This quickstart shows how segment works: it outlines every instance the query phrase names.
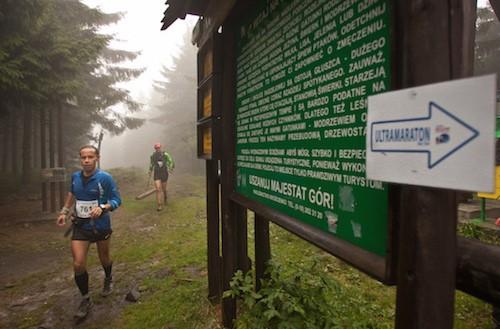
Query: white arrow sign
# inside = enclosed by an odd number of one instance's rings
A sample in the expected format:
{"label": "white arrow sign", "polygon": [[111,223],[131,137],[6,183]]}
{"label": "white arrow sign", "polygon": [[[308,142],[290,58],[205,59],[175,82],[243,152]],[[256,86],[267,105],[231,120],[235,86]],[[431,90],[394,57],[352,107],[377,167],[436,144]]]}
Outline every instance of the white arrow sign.
{"label": "white arrow sign", "polygon": [[371,152],[421,153],[427,154],[428,162],[428,169],[432,168],[463,147],[479,135],[479,131],[469,125],[434,102],[429,102],[428,107],[429,114],[426,117],[374,122],[371,125]]}
{"label": "white arrow sign", "polygon": [[496,75],[459,80],[386,93],[369,97],[368,104],[367,149],[367,178],[398,183],[477,191],[492,191],[494,187],[494,161],[496,90]]}

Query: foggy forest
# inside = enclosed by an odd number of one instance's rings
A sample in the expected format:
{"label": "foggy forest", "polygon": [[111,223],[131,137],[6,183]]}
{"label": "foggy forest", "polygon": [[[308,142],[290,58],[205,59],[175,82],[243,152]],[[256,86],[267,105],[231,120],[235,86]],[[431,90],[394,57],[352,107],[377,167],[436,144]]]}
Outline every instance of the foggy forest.
{"label": "foggy forest", "polygon": [[[201,174],[202,163],[195,160],[195,149],[196,65],[196,47],[190,43],[190,30],[186,30],[181,48],[174,59],[171,67],[164,66],[161,70],[161,79],[155,81],[151,94],[140,101],[133,99],[128,90],[121,87],[120,83],[132,80],[141,75],[144,69],[130,68],[127,64],[141,53],[112,48],[108,46],[112,36],[98,32],[101,27],[115,23],[121,19],[121,13],[108,14],[92,9],[77,1],[6,1],[2,9],[1,51],[2,58],[0,91],[1,95],[1,168],[3,173],[12,173],[11,178],[20,177],[23,184],[34,184],[38,178],[40,168],[63,167],[74,168],[76,156],[75,151],[79,146],[88,143],[98,144],[100,133],[104,132],[107,136],[122,135],[120,145],[114,145],[111,152],[103,155],[111,166],[146,166],[154,142],[166,141],[166,145],[181,164],[177,169]],[[124,162],[110,160],[117,158]]]}
{"label": "foggy forest", "polygon": [[[337,230],[337,208],[353,216],[357,202],[351,195],[359,186],[327,192],[314,177],[295,177],[291,171],[255,176],[254,186],[239,173],[225,176],[224,156],[206,161],[212,155],[212,132],[198,137],[197,125],[218,121],[212,109],[212,86],[222,87],[210,81],[210,93],[201,94],[203,84],[198,74],[203,58],[214,59],[201,51],[194,34],[204,22],[202,16],[186,13],[165,31],[160,31],[166,10],[182,3],[184,9],[204,2],[200,1],[77,0],[0,0],[0,328],[95,328],[222,329],[227,318],[224,307],[238,315],[233,328],[393,328],[396,315],[397,287],[376,282],[373,275],[357,268],[318,244],[309,243],[322,225],[328,238],[340,240]],[[473,76],[497,73],[496,110],[496,139],[500,138],[500,24],[493,8],[484,1],[478,1],[476,25],[470,24],[470,32],[475,31]],[[455,328],[491,328],[493,321],[500,321],[500,308],[489,301],[457,290],[453,307]],[[492,207],[498,204],[498,214],[479,220],[460,221],[453,233],[492,245],[500,246],[500,202],[459,191],[458,202]],[[297,213],[306,200],[305,187],[296,190],[305,196],[292,207],[292,192],[279,198],[271,193],[288,193],[286,188],[313,181],[318,208],[328,207],[327,211],[312,209],[318,217],[306,223],[290,224],[279,212],[289,206]],[[309,36],[298,27],[315,20],[323,25],[322,6],[308,7],[302,1],[259,1],[292,14],[291,5],[319,11],[306,21],[296,17],[297,27],[279,36],[297,33],[308,46]],[[268,177],[278,188],[259,194],[270,199],[245,200],[256,207],[255,211],[235,201],[239,185],[265,188]],[[208,262],[220,274],[223,269],[223,247],[244,259],[233,267],[250,269],[229,274],[211,281]],[[267,237],[269,259],[263,281],[258,281],[256,260],[257,229]],[[389,0],[363,1],[365,8],[382,4],[376,18],[387,34],[392,33],[378,15],[388,15]],[[334,1],[329,8],[342,3],[337,12],[346,11],[345,20],[353,19],[356,1]],[[365,175],[364,150],[351,148],[361,154],[349,164],[361,169],[351,177]],[[272,220],[255,212],[271,205],[273,200],[282,200]],[[241,31],[238,47],[255,32],[239,22],[229,21]],[[352,227],[353,239],[361,238],[361,224],[350,220],[346,230]],[[234,11],[241,16],[250,15],[251,2],[233,1],[246,10]],[[390,242],[384,241],[373,267],[380,265]],[[251,73],[262,80],[271,74],[254,65]],[[359,98],[356,115],[367,112],[368,100]],[[314,71],[303,62],[295,71],[310,70],[299,79],[310,79]],[[207,159],[198,154],[206,137],[210,144]],[[387,193],[389,183],[372,180],[372,186]],[[197,119],[198,109],[211,106],[205,121]],[[321,155],[330,149],[317,149],[313,141],[301,141]],[[224,302],[238,298],[238,313]],[[279,176],[287,174],[293,183],[278,184]],[[299,154],[301,163],[309,164],[310,153]],[[343,250],[352,241],[328,245]],[[248,51],[241,62],[251,62],[255,54]],[[267,10],[253,22],[269,20]],[[498,287],[482,286],[484,290],[497,294]],[[212,71],[203,76],[205,83],[215,76]],[[233,223],[241,231],[229,231],[227,223]],[[211,295],[210,282],[217,288],[217,296]],[[236,53],[242,49],[226,49],[224,43],[221,50]],[[267,142],[255,133],[256,144]],[[217,250],[209,256],[210,241]],[[227,236],[238,243],[222,243]],[[386,266],[394,266],[394,254]],[[210,216],[216,220],[209,231]],[[250,71],[238,68],[235,75]],[[381,225],[384,234],[394,233]],[[335,29],[334,14],[329,29]],[[284,59],[276,48],[272,53]],[[376,65],[388,65],[385,58]],[[223,139],[230,135],[218,130]],[[390,38],[383,39],[388,50]],[[214,33],[223,34],[223,25]],[[329,162],[321,158],[327,171]],[[362,219],[372,222],[371,214]],[[323,215],[331,215],[331,224]]]}

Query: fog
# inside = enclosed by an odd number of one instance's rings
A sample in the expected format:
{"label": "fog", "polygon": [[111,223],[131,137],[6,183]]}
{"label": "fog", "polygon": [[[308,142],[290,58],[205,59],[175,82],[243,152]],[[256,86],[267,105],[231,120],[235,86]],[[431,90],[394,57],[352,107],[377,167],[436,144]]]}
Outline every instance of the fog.
{"label": "fog", "polygon": [[[177,165],[182,167],[182,163],[188,161],[202,161],[196,159],[196,154],[180,154],[179,150],[171,150],[169,131],[167,125],[158,119],[165,109],[157,108],[166,101],[156,94],[153,87],[154,81],[165,80],[161,75],[162,66],[175,70],[175,57],[184,52],[186,47],[191,47],[188,55],[192,57],[189,61],[192,65],[192,73],[196,73],[196,49],[192,44],[185,45],[183,39],[186,34],[190,35],[198,17],[188,15],[185,20],[178,20],[165,31],[160,31],[162,17],[166,7],[163,1],[147,1],[141,2],[134,0],[111,1],[101,0],[84,0],[87,5],[100,8],[103,12],[123,12],[123,18],[116,24],[109,26],[102,32],[112,34],[116,37],[111,44],[117,48],[140,52],[140,56],[129,65],[133,67],[140,67],[145,69],[144,73],[137,79],[125,83],[119,87],[129,89],[132,97],[143,105],[143,110],[133,116],[142,118],[146,120],[142,127],[134,130],[126,130],[123,134],[116,136],[104,131],[104,135],[101,145],[101,167],[105,169],[134,166],[146,168],[149,164],[149,157],[153,150],[153,144],[158,142],[162,144],[164,150],[172,154]],[[191,90],[186,92],[192,93],[192,97],[188,97],[185,105],[178,111],[191,112],[194,124],[196,113],[196,83]],[[100,127],[95,127],[96,136],[100,131]],[[195,127],[193,123],[191,133],[195,135]],[[114,111],[121,111],[118,106]],[[169,117],[177,117],[171,113]],[[171,88],[177,87],[172,84]]]}
{"label": "fog", "polygon": [[101,165],[103,169],[108,169],[118,167],[125,167],[134,166],[146,168],[149,164],[149,157],[153,150],[153,144],[158,141],[163,145],[165,150],[168,150],[168,144],[162,142],[162,125],[148,121],[138,130],[130,130],[119,136],[113,136],[105,135],[101,145]]}

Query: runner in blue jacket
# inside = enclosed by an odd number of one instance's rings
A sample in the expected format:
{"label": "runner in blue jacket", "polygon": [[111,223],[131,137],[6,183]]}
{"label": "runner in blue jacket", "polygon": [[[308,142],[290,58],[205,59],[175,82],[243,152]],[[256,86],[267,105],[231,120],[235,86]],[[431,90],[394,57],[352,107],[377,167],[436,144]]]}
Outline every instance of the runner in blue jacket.
{"label": "runner in blue jacket", "polygon": [[71,178],[71,186],[62,209],[57,219],[58,226],[65,226],[67,216],[72,213],[73,229],[71,246],[73,258],[74,278],[83,298],[74,317],[81,318],[86,317],[92,305],[89,293],[88,274],[86,267],[86,260],[89,247],[91,243],[96,243],[99,257],[105,273],[104,285],[101,295],[106,296],[112,292],[112,260],[110,256],[110,238],[112,233],[110,213],[121,205],[121,199],[115,183],[110,174],[97,168],[97,164],[99,160],[99,150],[92,145],[84,145],[79,152],[82,170],[74,173]]}

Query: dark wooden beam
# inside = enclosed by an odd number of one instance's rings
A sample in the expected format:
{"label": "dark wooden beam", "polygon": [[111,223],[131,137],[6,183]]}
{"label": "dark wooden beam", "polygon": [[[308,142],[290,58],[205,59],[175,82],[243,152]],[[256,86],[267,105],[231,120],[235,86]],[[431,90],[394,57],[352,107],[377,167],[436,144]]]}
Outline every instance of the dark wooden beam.
{"label": "dark wooden beam", "polygon": [[[408,186],[401,186],[401,213],[399,217],[399,249],[397,283],[396,318],[396,329],[438,328],[447,329],[453,328],[454,301],[456,265],[456,203],[455,192],[432,188]],[[396,2],[396,24],[397,70],[396,89],[418,86],[452,79],[465,70],[461,65],[463,58],[453,58],[454,53],[462,53],[464,36],[456,29],[461,25],[455,21],[463,17],[463,12],[453,12],[462,9],[452,0],[410,0]]]}
{"label": "dark wooden beam", "polygon": [[210,38],[212,34],[218,30],[220,26],[221,27],[236,3],[236,0],[213,0],[208,3],[201,22],[199,39],[197,41],[198,45],[201,46]]}
{"label": "dark wooden beam", "polygon": [[164,12],[164,16],[161,21],[163,24],[161,30],[165,30],[179,18],[184,19],[186,15],[186,5],[185,1],[179,0],[167,0],[166,2],[167,8]]}
{"label": "dark wooden beam", "polygon": [[487,302],[496,305],[500,305],[500,246],[483,243],[479,241],[458,237],[457,273],[456,282],[458,289]]}
{"label": "dark wooden beam", "polygon": [[208,4],[208,1],[204,0],[187,0],[189,1],[185,1],[186,5],[186,10],[187,14],[195,15],[200,16],[204,15],[206,8]]}
{"label": "dark wooden beam", "polygon": [[497,19],[499,19],[500,21],[500,0],[489,0],[489,2],[497,17]]}
{"label": "dark wooden beam", "polygon": [[243,271],[244,273],[248,272],[251,268],[251,263],[250,259],[248,255],[248,228],[247,213],[247,209],[241,206],[236,204],[235,207],[235,214],[234,214],[236,222],[237,238],[238,265],[237,269]]}
{"label": "dark wooden beam", "polygon": [[472,76],[474,68],[474,52],[477,11],[477,4],[475,0],[468,0],[464,1],[460,0],[452,0],[450,17],[451,23],[451,48],[456,51],[451,53],[452,71],[452,78],[460,78]]}
{"label": "dark wooden beam", "polygon": [[220,236],[219,193],[218,160],[206,160],[206,178],[207,200],[207,256],[208,278],[208,297],[212,302],[216,302],[220,301],[222,295],[221,284],[222,280],[220,248]]}
{"label": "dark wooden beam", "polygon": [[[222,287],[223,291],[228,290],[230,281],[236,272],[239,263],[238,256],[237,206],[229,197],[232,193],[234,189],[235,164],[233,160],[235,149],[235,134],[234,130],[235,112],[234,106],[235,92],[235,65],[236,61],[235,48],[235,30],[228,25],[222,32],[222,42],[227,50],[222,53],[223,60],[222,77],[222,101],[221,128],[224,133],[224,137],[221,141],[221,149],[225,151],[221,153],[221,195],[222,217],[222,260],[223,264],[222,275]],[[223,298],[222,303],[222,317],[224,328],[233,328],[233,322],[236,317],[236,302],[234,298]]]}
{"label": "dark wooden beam", "polygon": [[269,221],[264,217],[256,213],[255,214],[255,224],[254,226],[255,234],[255,289],[256,291],[260,290],[261,286],[261,280],[266,278],[266,273],[265,275],[266,268],[271,257],[271,251],[269,229]]}
{"label": "dark wooden beam", "polygon": [[453,328],[455,279],[456,231],[456,210],[455,193],[443,190],[409,186],[404,186],[402,190],[402,212],[399,236],[400,236],[397,286],[396,315],[396,329],[436,328],[449,329]]}
{"label": "dark wooden beam", "polygon": [[262,204],[245,197],[237,193],[232,193],[231,199],[241,205],[268,219],[274,223],[307,241],[347,262],[382,282],[386,282],[386,267],[385,258],[374,254],[349,243],[343,240],[335,238],[331,235],[279,212]]}

